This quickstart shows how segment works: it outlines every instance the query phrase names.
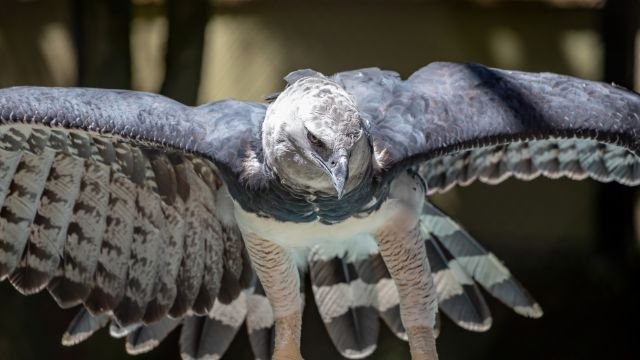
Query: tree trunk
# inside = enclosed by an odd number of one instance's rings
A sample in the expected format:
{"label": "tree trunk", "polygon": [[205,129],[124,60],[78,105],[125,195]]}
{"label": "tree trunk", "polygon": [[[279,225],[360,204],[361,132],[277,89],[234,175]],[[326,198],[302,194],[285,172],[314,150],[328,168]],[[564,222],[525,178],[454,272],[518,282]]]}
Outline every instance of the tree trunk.
{"label": "tree trunk", "polygon": [[206,25],[209,18],[209,4],[207,0],[167,0],[167,11],[169,22],[169,34],[167,44],[165,78],[161,89],[161,93],[185,104],[192,105],[196,104],[200,82]]}

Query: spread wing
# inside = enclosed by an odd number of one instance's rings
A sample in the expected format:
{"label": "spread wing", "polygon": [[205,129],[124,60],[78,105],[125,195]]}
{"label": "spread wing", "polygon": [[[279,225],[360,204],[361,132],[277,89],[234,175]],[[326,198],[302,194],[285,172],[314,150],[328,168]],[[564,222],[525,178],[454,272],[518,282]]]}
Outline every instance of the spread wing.
{"label": "spread wing", "polygon": [[[88,323],[105,323],[99,316],[106,313],[121,327],[160,320],[169,315],[177,319],[187,314],[204,314],[232,303],[246,284],[239,285],[243,268],[251,269],[248,260],[243,261],[243,245],[237,226],[218,208],[224,183],[219,168],[238,169],[239,154],[255,132],[256,123],[263,115],[265,106],[229,101],[191,108],[158,95],[130,91],[23,87],[0,89],[0,280],[8,279],[21,293],[32,294],[46,288],[62,308],[81,304],[100,320]],[[78,316],[78,325],[81,330],[92,317]]]}
{"label": "spread wing", "polygon": [[402,81],[397,74],[377,69],[366,69],[336,74],[334,78],[353,94],[364,116],[371,124],[371,132],[378,161],[383,168],[396,169],[415,163],[421,164],[421,173],[428,183],[431,192],[443,191],[456,184],[467,184],[477,179],[490,183],[496,183],[512,175],[526,180],[541,175],[552,177],[567,176],[574,178],[590,177],[602,181],[618,181],[625,184],[638,184],[640,176],[635,155],[640,135],[640,98],[637,94],[612,85],[549,73],[538,74],[494,69],[472,64],[432,63]]}

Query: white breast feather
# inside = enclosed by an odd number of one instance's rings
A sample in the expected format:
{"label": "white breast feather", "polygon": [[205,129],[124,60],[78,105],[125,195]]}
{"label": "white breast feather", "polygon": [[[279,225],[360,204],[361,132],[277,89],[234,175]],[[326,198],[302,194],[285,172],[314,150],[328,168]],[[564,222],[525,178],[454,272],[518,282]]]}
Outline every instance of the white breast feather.
{"label": "white breast feather", "polygon": [[321,247],[323,257],[347,256],[349,260],[357,260],[377,251],[377,245],[371,236],[399,211],[404,210],[408,207],[415,210],[416,216],[420,213],[425,195],[422,189],[413,177],[405,173],[392,181],[389,197],[379,209],[362,218],[351,217],[337,224],[325,224],[318,221],[304,223],[284,222],[269,218],[261,217],[243,210],[237,203],[234,207],[236,222],[243,233],[253,233],[262,238],[275,242],[300,254],[305,254],[308,248],[317,245]]}

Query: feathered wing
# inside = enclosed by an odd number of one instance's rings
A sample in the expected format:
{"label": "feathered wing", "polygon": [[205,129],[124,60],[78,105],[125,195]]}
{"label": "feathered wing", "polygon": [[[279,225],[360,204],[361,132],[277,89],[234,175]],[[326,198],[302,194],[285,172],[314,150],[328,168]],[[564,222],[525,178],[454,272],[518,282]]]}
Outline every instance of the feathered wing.
{"label": "feathered wing", "polygon": [[[184,352],[191,357],[222,354],[244,320],[246,309],[244,289],[251,289],[252,267],[244,253],[242,239],[231,215],[218,208],[224,194],[221,167],[230,172],[238,169],[241,155],[256,133],[264,113],[264,105],[226,101],[190,108],[158,95],[130,91],[68,88],[41,88],[21,87],[0,90],[0,280],[8,279],[22,294],[36,293],[46,288],[61,307],[84,305],[63,337],[63,343],[71,345],[83,340],[110,322],[112,335],[127,336],[127,350],[132,353],[149,351],[186,317],[183,333]],[[205,339],[189,337],[189,331]]]}
{"label": "feathered wing", "polygon": [[[395,73],[374,68],[338,73],[332,77],[352,94],[364,119],[369,125],[377,162],[382,176],[394,176],[400,170],[409,166],[418,166],[420,174],[427,182],[429,194],[446,191],[456,185],[467,185],[477,180],[495,185],[509,177],[527,180],[540,176],[555,178],[565,176],[577,180],[589,178],[604,182],[614,181],[628,185],[638,185],[640,181],[640,164],[636,155],[640,138],[640,95],[612,85],[555,74],[537,74],[493,69],[474,64],[433,63],[415,73],[404,81]],[[484,249],[459,226],[436,208],[427,204],[421,219],[428,239],[427,244],[436,279],[440,284],[440,308],[462,327],[481,330],[488,324],[478,320],[489,319],[477,291],[462,292],[459,288],[478,282],[493,295],[522,315],[536,317],[542,314],[541,309],[495,256]],[[447,291],[455,296],[448,309],[442,298]],[[467,324],[465,319],[475,319]],[[448,262],[450,269],[443,267]]]}
{"label": "feathered wing", "polygon": [[638,184],[638,166],[633,155],[638,148],[640,137],[640,95],[616,86],[550,73],[531,73],[494,69],[474,64],[432,63],[402,81],[397,74],[377,69],[366,69],[336,74],[332,77],[354,95],[356,102],[364,117],[371,125],[371,134],[380,167],[392,171],[415,163],[423,165],[421,173],[437,191],[457,183],[466,184],[477,179],[494,183],[512,175],[524,179],[538,176],[583,178],[588,176],[601,181],[618,181],[628,184]]}

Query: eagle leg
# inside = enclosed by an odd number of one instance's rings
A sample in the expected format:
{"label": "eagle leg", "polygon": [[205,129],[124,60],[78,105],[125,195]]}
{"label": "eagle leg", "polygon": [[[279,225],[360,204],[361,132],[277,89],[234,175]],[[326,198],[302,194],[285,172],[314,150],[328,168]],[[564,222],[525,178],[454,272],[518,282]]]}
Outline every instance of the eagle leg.
{"label": "eagle leg", "polygon": [[401,211],[391,219],[374,234],[384,261],[397,287],[399,293],[401,318],[406,330],[413,360],[438,360],[435,343],[434,328],[437,309],[437,298],[426,253],[425,244],[420,232],[416,216],[410,211]]}
{"label": "eagle leg", "polygon": [[300,285],[299,274],[291,252],[271,241],[263,239],[254,234],[243,234],[248,251],[262,285],[273,309],[275,324],[275,342],[273,360],[302,360],[300,349],[300,343],[302,316],[302,302],[299,289]]}

